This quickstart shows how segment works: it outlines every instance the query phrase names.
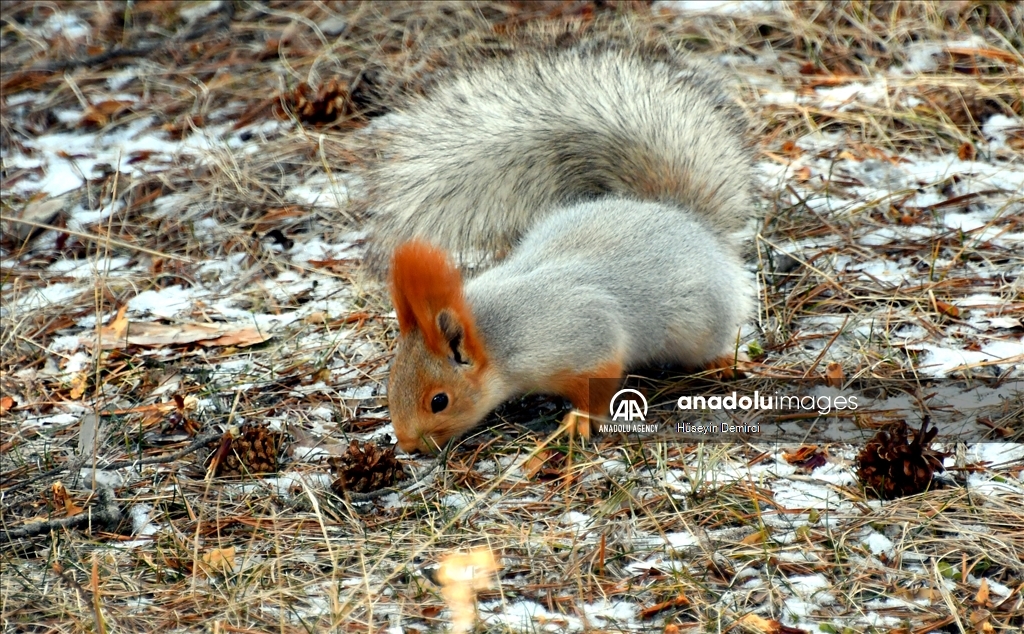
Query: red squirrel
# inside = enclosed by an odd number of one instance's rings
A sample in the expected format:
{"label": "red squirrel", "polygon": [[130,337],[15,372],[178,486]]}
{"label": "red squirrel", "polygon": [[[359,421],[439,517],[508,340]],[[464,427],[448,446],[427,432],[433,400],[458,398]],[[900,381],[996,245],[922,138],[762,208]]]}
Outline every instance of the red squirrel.
{"label": "red squirrel", "polygon": [[[735,232],[746,224],[753,210],[752,182],[742,114],[705,66],[682,54],[627,46],[583,43],[567,49],[526,52],[481,62],[439,80],[428,96],[408,104],[379,132],[380,160],[368,177],[373,222],[369,265],[388,275],[401,331],[388,385],[390,410],[400,449],[432,451],[474,427],[501,402],[528,391],[563,395],[583,415],[591,416],[590,403],[610,400],[618,378],[631,369],[661,362],[697,367],[731,362],[741,326],[753,312],[753,284],[743,265]],[[453,256],[475,249],[511,252],[492,267],[464,282]]]}

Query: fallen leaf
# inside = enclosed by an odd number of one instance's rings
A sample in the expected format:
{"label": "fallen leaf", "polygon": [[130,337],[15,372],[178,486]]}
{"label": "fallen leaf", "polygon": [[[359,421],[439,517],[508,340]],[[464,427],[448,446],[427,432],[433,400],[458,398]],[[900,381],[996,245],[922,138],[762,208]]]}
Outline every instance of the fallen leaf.
{"label": "fallen leaf", "polygon": [[[128,327],[128,320],[126,316],[127,304],[123,304],[118,310],[115,316],[107,327],[112,339],[118,339],[122,338]],[[105,330],[101,329],[101,333]]]}
{"label": "fallen leaf", "polygon": [[85,371],[81,371],[74,374],[71,379],[70,384],[71,389],[68,397],[72,400],[80,400],[88,386],[88,381],[89,373]]}
{"label": "fallen leaf", "polygon": [[79,421],[78,455],[83,456],[92,455],[95,449],[97,434],[98,436],[101,424],[101,418],[92,412],[87,412]]}
{"label": "fallen leaf", "polygon": [[549,459],[551,455],[551,451],[545,450],[537,453],[524,462],[523,467],[525,470],[527,479],[533,479],[535,476]]}
{"label": "fallen leaf", "polygon": [[798,158],[803,154],[803,150],[794,141],[790,140],[784,143],[781,147],[781,152],[787,156],[794,158]]}
{"label": "fallen leaf", "polygon": [[[69,196],[65,195],[40,201],[32,201],[25,205],[18,217],[23,220],[44,225],[52,225],[58,220],[58,216],[69,204]],[[23,240],[42,232],[43,230],[32,225],[15,222],[5,223],[4,232]]]}
{"label": "fallen leaf", "polygon": [[0,397],[0,415],[7,413],[10,410],[17,406],[17,402],[13,398],[9,396]]}
{"label": "fallen leaf", "polygon": [[206,347],[228,346],[247,347],[261,343],[272,337],[270,334],[255,327],[248,327],[236,331],[225,334],[215,339],[209,340],[198,340],[199,345]]}
{"label": "fallen leaf", "polygon": [[968,57],[980,57],[997,60],[1011,64],[1017,64],[1017,57],[1012,53],[997,49],[987,48],[976,48],[972,47],[968,48],[951,46],[946,49],[950,54]]}
{"label": "fallen leaf", "polygon": [[935,308],[939,313],[949,317],[957,318],[960,317],[960,309],[956,306],[950,303],[940,300],[935,300]]}
{"label": "fallen leaf", "polygon": [[458,633],[467,633],[472,631],[476,617],[475,603],[477,591],[490,587],[495,573],[501,568],[490,551],[482,548],[465,553],[452,553],[441,562],[436,575],[437,581],[442,587],[442,595],[448,604],[452,614],[452,631]]}
{"label": "fallen leaf", "polygon": [[810,634],[807,630],[785,626],[778,621],[773,619],[766,619],[754,614],[746,614],[735,622],[748,631],[752,631],[767,634]]}
{"label": "fallen leaf", "polygon": [[977,152],[975,147],[970,141],[966,141],[959,146],[957,154],[959,159],[973,161],[976,157]]}
{"label": "fallen leaf", "polygon": [[838,388],[842,387],[844,377],[844,373],[841,364],[837,362],[831,362],[827,364],[825,374],[826,378],[826,382],[829,387]]}
{"label": "fallen leaf", "polygon": [[113,100],[105,100],[88,106],[79,121],[77,125],[88,127],[102,127],[106,125],[118,115],[128,110],[135,103],[131,101]]}
{"label": "fallen leaf", "polygon": [[28,90],[40,90],[45,83],[52,79],[58,79],[63,75],[60,73],[52,73],[40,71],[21,71],[11,75],[0,84],[0,92],[7,96]]}
{"label": "fallen leaf", "polygon": [[339,259],[313,259],[308,261],[309,265],[316,268],[326,269],[330,271],[343,273],[349,271],[357,266],[358,260],[351,258],[343,258]]}
{"label": "fallen leaf", "polygon": [[982,578],[974,600],[977,605],[984,607],[990,606],[989,596],[990,598],[989,586],[986,578]]}
{"label": "fallen leaf", "polygon": [[306,210],[302,209],[296,205],[278,208],[269,210],[256,222],[253,228],[254,233],[261,234],[266,232],[288,219],[305,217],[308,213]]}
{"label": "fallen leaf", "polygon": [[979,634],[989,634],[995,632],[994,628],[989,621],[991,614],[988,610],[982,609],[972,611],[968,614],[968,618],[975,632]]}
{"label": "fallen leaf", "polygon": [[264,342],[273,336],[269,333],[252,326],[240,326],[236,324],[214,324],[192,323],[167,324],[144,322],[121,323],[116,319],[112,325],[101,328],[98,338],[102,348],[123,348],[129,346],[157,347],[195,343],[208,347],[223,346],[236,346],[245,347]]}
{"label": "fallen leaf", "polygon": [[783,457],[789,464],[811,470],[824,465],[827,461],[824,452],[820,451],[818,446],[814,445],[806,445],[801,447],[793,453],[783,453]]}
{"label": "fallen leaf", "polygon": [[62,482],[58,481],[51,486],[51,492],[53,504],[56,509],[62,509],[67,517],[71,517],[80,514],[83,510],[83,508],[75,504]]}
{"label": "fallen leaf", "polygon": [[235,564],[235,547],[231,547],[211,549],[202,555],[202,567],[207,574],[211,575],[218,574],[225,575],[233,571]]}
{"label": "fallen leaf", "polygon": [[682,592],[679,595],[672,599],[651,606],[640,611],[639,617],[644,620],[649,619],[661,612],[674,608],[679,608],[689,606],[690,602],[688,598]]}

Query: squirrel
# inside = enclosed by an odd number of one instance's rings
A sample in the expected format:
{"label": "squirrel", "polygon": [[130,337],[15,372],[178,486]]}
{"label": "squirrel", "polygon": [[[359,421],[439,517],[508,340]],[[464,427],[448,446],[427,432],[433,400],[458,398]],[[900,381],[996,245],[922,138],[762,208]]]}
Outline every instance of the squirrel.
{"label": "squirrel", "polygon": [[[583,42],[566,48],[520,52],[470,65],[439,80],[427,95],[398,110],[378,133],[382,148],[367,180],[372,218],[368,266],[388,276],[400,332],[388,384],[389,407],[400,450],[433,452],[477,425],[503,401],[530,392],[562,395],[575,407],[566,423],[587,435],[592,403],[609,403],[626,371],[663,362],[690,368],[732,366],[740,327],[753,312],[752,285],[744,267],[736,234],[753,213],[751,157],[743,137],[747,120],[709,68],[685,55],[660,49]],[[472,251],[509,255],[465,282],[455,257]]]}

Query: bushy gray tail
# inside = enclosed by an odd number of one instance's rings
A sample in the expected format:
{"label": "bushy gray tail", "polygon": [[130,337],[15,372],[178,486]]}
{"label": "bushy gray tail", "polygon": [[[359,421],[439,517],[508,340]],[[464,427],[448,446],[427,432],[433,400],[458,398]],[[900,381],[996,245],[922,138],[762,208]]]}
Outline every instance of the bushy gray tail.
{"label": "bushy gray tail", "polygon": [[424,98],[383,120],[372,134],[379,144],[377,164],[367,176],[372,239],[367,261],[372,270],[382,274],[396,245],[417,236],[456,253],[506,250],[544,215],[563,204],[603,196],[622,196],[673,203],[695,214],[718,232],[729,233],[743,227],[751,211],[750,157],[742,137],[747,122],[706,68],[682,56],[647,58],[637,50],[592,47],[518,54],[452,73]]}

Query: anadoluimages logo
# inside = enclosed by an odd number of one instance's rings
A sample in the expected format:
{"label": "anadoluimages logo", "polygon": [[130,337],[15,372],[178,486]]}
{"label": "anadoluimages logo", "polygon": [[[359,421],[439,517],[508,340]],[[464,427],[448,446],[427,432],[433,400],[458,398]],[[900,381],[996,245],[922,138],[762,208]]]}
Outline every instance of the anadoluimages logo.
{"label": "anadoluimages logo", "polygon": [[[648,405],[646,399],[640,391],[633,389],[622,389],[615,393],[610,402],[609,410],[613,420],[632,421],[637,420],[644,421],[648,410]],[[621,398],[626,394],[631,394],[636,396],[640,402],[631,398]]]}

